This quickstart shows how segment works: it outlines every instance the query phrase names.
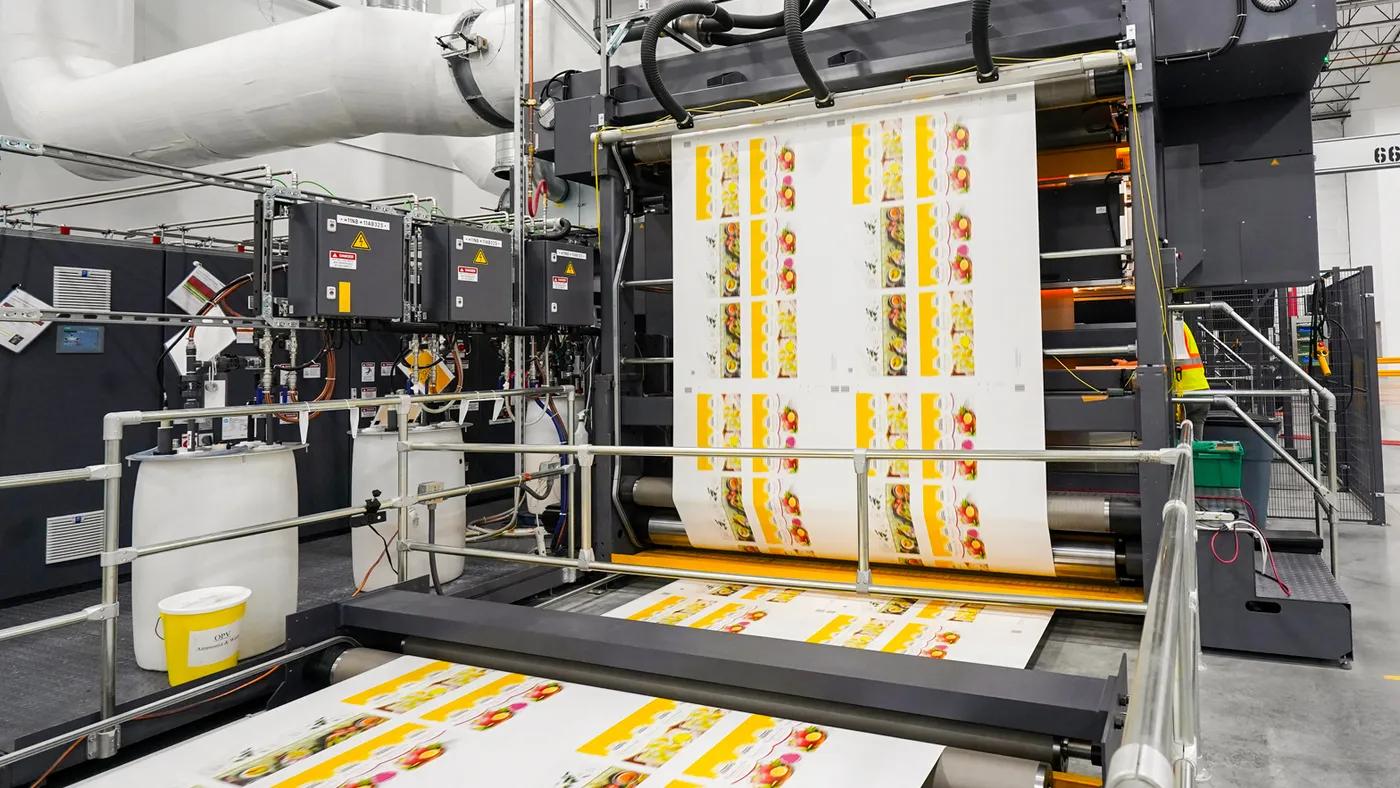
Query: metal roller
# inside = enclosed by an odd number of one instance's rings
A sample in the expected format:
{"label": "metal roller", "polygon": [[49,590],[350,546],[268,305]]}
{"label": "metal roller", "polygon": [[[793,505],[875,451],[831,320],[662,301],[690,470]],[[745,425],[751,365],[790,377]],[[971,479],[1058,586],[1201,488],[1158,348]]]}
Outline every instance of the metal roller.
{"label": "metal roller", "polygon": [[[1119,578],[1120,557],[1113,540],[1083,536],[1075,536],[1052,533],[1051,542],[1057,577],[1063,578],[1113,582]],[[651,541],[657,546],[681,548],[690,548],[691,544],[682,522],[674,516],[664,515],[654,515],[648,521],[648,530]]]}
{"label": "metal roller", "polygon": [[[1137,535],[1140,531],[1140,510],[1136,500],[1095,494],[1060,492],[1050,492],[1047,497],[1047,519],[1051,531],[1098,534]],[[624,480],[622,491],[624,499],[639,506],[664,509],[674,509],[673,483],[671,477],[643,476]]]}
{"label": "metal roller", "polygon": [[[1048,764],[1029,759],[993,754],[948,746],[941,755],[931,775],[925,783],[926,788],[1043,788],[1047,787],[1050,771]],[[398,658],[401,654],[366,648],[350,648],[341,652],[330,662],[328,679],[331,685],[346,680]],[[421,656],[459,661],[459,657],[479,666],[484,666],[477,660],[470,660],[470,648],[437,641],[411,638],[405,641],[405,651]],[[553,679],[575,680],[555,673],[537,671]]]}

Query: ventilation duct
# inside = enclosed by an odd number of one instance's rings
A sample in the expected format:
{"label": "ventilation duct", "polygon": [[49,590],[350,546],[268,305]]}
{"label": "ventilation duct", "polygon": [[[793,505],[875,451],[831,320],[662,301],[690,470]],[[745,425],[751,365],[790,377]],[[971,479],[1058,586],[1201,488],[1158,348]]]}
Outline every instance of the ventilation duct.
{"label": "ventilation duct", "polygon": [[[121,68],[86,59],[76,69],[59,50],[75,48],[59,23],[60,17],[49,0],[0,0],[0,79],[15,118],[25,135],[40,141],[183,167],[192,167],[381,133],[483,138],[482,147],[455,145],[454,158],[474,182],[484,186],[494,156],[489,135],[498,134],[514,100],[514,6],[497,7],[463,17],[350,6],[262,29]],[[437,39],[460,30],[485,48],[451,66],[443,56]],[[129,177],[128,173],[74,166],[74,171],[97,180]],[[551,74],[559,65],[537,48],[536,70]],[[539,39],[552,16],[537,13],[536,34]]]}

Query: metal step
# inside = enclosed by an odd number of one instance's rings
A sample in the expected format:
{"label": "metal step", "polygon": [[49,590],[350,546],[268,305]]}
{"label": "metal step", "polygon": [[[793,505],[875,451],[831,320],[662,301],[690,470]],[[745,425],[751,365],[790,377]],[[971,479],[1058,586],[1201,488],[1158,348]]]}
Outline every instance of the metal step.
{"label": "metal step", "polygon": [[[1258,598],[1299,602],[1314,602],[1345,605],[1349,603],[1346,595],[1330,572],[1324,559],[1318,555],[1275,552],[1274,557],[1279,577],[1290,589],[1291,595],[1286,594],[1272,578],[1255,574],[1255,591]],[[1257,571],[1272,573],[1273,568],[1261,552],[1257,552],[1255,562]]]}

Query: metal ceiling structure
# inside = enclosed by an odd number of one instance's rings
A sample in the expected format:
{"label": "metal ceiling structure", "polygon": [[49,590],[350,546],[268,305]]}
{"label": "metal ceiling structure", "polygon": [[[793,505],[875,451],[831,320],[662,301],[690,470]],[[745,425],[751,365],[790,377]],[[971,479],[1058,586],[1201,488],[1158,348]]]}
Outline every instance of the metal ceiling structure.
{"label": "metal ceiling structure", "polygon": [[1343,120],[1351,116],[1351,105],[1359,96],[1361,87],[1369,83],[1368,77],[1372,69],[1400,62],[1400,3],[1392,0],[1337,0],[1338,33],[1329,54],[1328,64],[1319,75],[1312,91],[1311,106],[1313,120]]}

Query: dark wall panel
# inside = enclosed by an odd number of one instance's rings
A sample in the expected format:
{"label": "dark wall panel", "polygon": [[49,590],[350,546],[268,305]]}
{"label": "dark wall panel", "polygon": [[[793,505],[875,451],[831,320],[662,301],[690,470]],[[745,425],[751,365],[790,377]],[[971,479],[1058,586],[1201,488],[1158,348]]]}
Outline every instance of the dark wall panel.
{"label": "dark wall panel", "polygon": [[[101,422],[105,413],[122,410],[152,410],[161,407],[158,360],[163,346],[176,330],[130,325],[107,325],[103,354],[60,355],[55,352],[57,328],[51,327],[19,355],[0,349],[0,475],[89,466],[102,462]],[[51,303],[53,266],[78,266],[112,271],[112,309],[117,311],[172,312],[177,310],[165,297],[198,261],[227,284],[252,269],[249,255],[181,247],[104,242],[0,232],[0,296],[16,285]],[[45,518],[102,509],[101,484],[90,482],[0,492],[0,600],[96,581],[99,570],[95,557],[45,566]],[[326,413],[310,422],[310,450],[297,453],[301,513],[349,506],[351,445],[346,414]],[[389,332],[340,337],[334,397],[346,398],[352,389],[372,387],[381,395],[403,388],[402,375],[380,376],[380,363],[400,358],[403,338]],[[498,354],[484,337],[473,338],[464,389],[498,388],[502,365]],[[253,402],[259,375],[240,370],[229,374],[228,404]],[[472,463],[469,476],[476,479],[505,475],[511,467],[509,458],[486,458]],[[152,425],[126,431],[124,456],[153,447],[156,431]],[[130,509],[138,468],[128,465],[123,474],[123,544],[129,543]],[[510,425],[487,427],[483,417],[466,432],[470,440],[510,442]],[[163,384],[172,406],[179,405],[178,376],[169,362],[163,362]],[[315,356],[322,343],[319,331],[301,331],[299,359]],[[246,314],[248,285],[225,302]],[[325,379],[302,381],[302,398],[314,398]],[[280,440],[299,441],[297,424],[278,426]],[[361,382],[361,362],[375,364],[374,382]],[[255,345],[233,344],[227,353],[256,355]],[[344,527],[332,523],[302,535]],[[280,290],[283,274],[277,273],[273,285]]]}

